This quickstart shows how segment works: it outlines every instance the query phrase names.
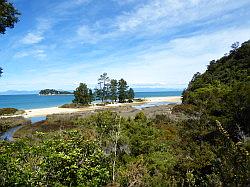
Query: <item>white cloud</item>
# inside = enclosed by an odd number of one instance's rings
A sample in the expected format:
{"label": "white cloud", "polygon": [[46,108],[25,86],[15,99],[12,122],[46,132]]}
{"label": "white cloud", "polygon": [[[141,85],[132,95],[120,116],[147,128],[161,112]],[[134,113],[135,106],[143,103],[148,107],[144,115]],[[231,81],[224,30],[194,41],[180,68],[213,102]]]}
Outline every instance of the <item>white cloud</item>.
{"label": "white cloud", "polygon": [[112,0],[115,2],[119,4],[120,5],[125,5],[133,3],[140,2],[140,0]]}
{"label": "white cloud", "polygon": [[29,32],[22,38],[20,42],[23,44],[37,44],[41,42],[41,41],[45,39],[44,35],[52,26],[52,22],[50,20],[42,18],[38,18],[37,20],[37,24],[35,30],[31,32]]}
{"label": "white cloud", "polygon": [[75,0],[74,3],[78,4],[76,5],[86,4],[90,2],[92,0]]}
{"label": "white cloud", "polygon": [[[122,77],[126,79],[130,84],[154,87],[183,87],[188,83],[195,72],[200,71],[204,71],[210,60],[217,59],[230,50],[230,45],[236,41],[242,42],[250,39],[249,21],[243,21],[242,27],[231,27],[229,23],[233,16],[238,17],[237,13],[238,8],[250,3],[249,1],[240,0],[236,1],[226,0],[216,0],[212,1],[204,0],[141,0],[142,4],[136,4],[131,11],[124,12],[120,15],[114,14],[110,18],[97,20],[93,17],[93,22],[89,22],[92,18],[87,17],[79,21],[84,14],[80,15],[82,6],[78,5],[89,2],[84,0],[71,1],[67,0],[60,4],[52,14],[51,19],[39,19],[35,28],[27,33],[22,40],[23,43],[35,45],[26,46],[15,55],[15,58],[33,57],[29,60],[32,63],[33,58],[42,59],[46,58],[50,63],[43,63],[41,73],[37,72],[35,81],[32,74],[25,80],[27,85],[48,87],[55,85],[59,88],[63,89],[67,86],[79,84],[79,82],[96,83],[96,79],[101,73],[106,72],[112,77],[118,79]],[[59,34],[49,42],[57,45],[59,50],[51,49],[47,46],[36,45],[47,39],[47,34],[53,25],[56,25],[59,30],[55,31]],[[59,44],[70,40],[73,47]],[[137,0],[127,0],[123,3],[132,3]],[[71,29],[75,29],[74,37],[71,32],[67,32]],[[47,57],[46,51],[50,51],[49,56],[51,59]],[[240,20],[235,22],[239,26]],[[175,33],[184,33],[182,36]],[[86,44],[80,47],[79,43]],[[54,13],[59,16],[53,17]],[[227,22],[223,21],[227,18]]]}
{"label": "white cloud", "polygon": [[29,33],[21,40],[21,43],[26,44],[36,44],[42,41],[44,38],[41,34]]}
{"label": "white cloud", "polygon": [[24,57],[29,56],[29,53],[25,51],[20,51],[22,52],[18,52],[13,56],[16,58],[23,58]]}
{"label": "white cloud", "polygon": [[237,1],[237,2],[229,0],[215,0],[211,1],[189,0],[184,1],[178,0],[153,0],[146,4],[143,4],[139,7],[129,12],[125,12],[120,16],[116,19],[115,25],[119,30],[124,32],[128,32],[139,31],[146,32],[150,30],[150,32],[167,32],[163,29],[171,28],[182,25],[192,22],[199,21],[205,21],[210,18],[214,16],[219,16],[223,14],[227,13],[231,10],[234,10],[247,4],[250,4],[249,2],[242,0]]}
{"label": "white cloud", "polygon": [[65,1],[61,1],[60,3],[56,2],[55,4],[52,4],[49,10],[54,13],[54,16],[62,16],[74,14],[74,10],[73,12],[72,9],[77,8],[79,8],[81,4],[82,5],[87,4],[91,2],[93,0],[67,0]]}
{"label": "white cloud", "polygon": [[[235,2],[228,0],[216,0],[212,1],[204,0],[205,1],[197,0],[189,0],[185,1],[179,0],[152,0],[148,1],[144,1],[130,11],[126,11],[115,17],[109,20],[107,25],[107,20],[99,20],[91,25],[80,25],[76,30],[77,35],[72,41],[73,43],[79,41],[82,43],[88,43],[95,44],[104,40],[111,40],[133,38],[144,38],[146,39],[151,36],[160,37],[171,33],[172,36],[176,31],[180,32],[189,26],[205,26],[220,23],[225,19],[230,19],[229,17],[236,16],[231,14],[231,11],[234,11],[241,7],[250,3],[243,0],[239,0]],[[121,2],[116,0],[114,1]]]}
{"label": "white cloud", "polygon": [[33,57],[39,59],[45,59],[43,58],[47,57],[47,55],[45,51],[46,50],[40,49],[33,49],[31,50],[26,50],[17,52],[14,56],[15,58],[19,58],[30,57],[28,56]]}
{"label": "white cloud", "polygon": [[250,39],[250,28],[230,28],[232,29],[221,30],[211,33],[201,34],[193,36],[174,39],[166,43],[162,42],[160,43],[151,41],[129,49],[122,51],[114,51],[110,56],[104,56],[94,60],[87,59],[80,62],[68,65],[67,67],[63,66],[56,66],[56,68],[50,68],[51,70],[40,76],[41,80],[46,77],[50,85],[56,85],[60,88],[69,88],[68,85],[76,85],[80,82],[85,82],[89,84],[95,84],[99,75],[104,72],[108,73],[110,77],[118,79],[123,78],[128,81],[129,84],[160,88],[182,88],[186,86],[191,79],[194,73],[204,71],[211,60],[220,58],[227,52],[229,51],[232,43],[236,41],[243,42]]}
{"label": "white cloud", "polygon": [[[95,84],[99,75],[104,72],[108,73],[110,77],[118,79],[123,78],[131,85],[138,87],[138,85],[142,87],[171,88],[182,88],[186,86],[191,79],[194,73],[204,71],[211,60],[220,58],[227,52],[229,51],[232,43],[236,41],[243,42],[250,39],[250,28],[230,28],[232,29],[221,30],[211,33],[201,34],[189,37],[177,38],[165,43],[150,42],[146,43],[141,46],[129,49],[125,51],[114,52],[112,56],[105,56],[95,60],[86,59],[81,62],[68,65],[67,67],[63,66],[50,67],[49,71],[44,71],[36,76],[35,82],[31,79],[27,78],[26,83],[28,87],[29,84],[34,87],[41,86],[41,82],[43,87],[57,86],[57,88],[66,89],[73,89],[80,82],[85,82],[88,84]],[[35,52],[38,56],[43,54],[44,50],[38,50]],[[44,82],[44,77],[46,77],[46,82]]]}
{"label": "white cloud", "polygon": [[77,33],[78,37],[81,41],[83,43],[95,43],[101,39],[101,35],[90,29],[88,26],[84,25],[82,26],[81,26],[77,29]]}
{"label": "white cloud", "polygon": [[[241,43],[249,39],[250,39],[250,28],[231,28],[233,29],[222,30],[212,33],[203,34],[190,37],[180,38],[174,39],[167,43],[154,43],[142,44],[145,45],[143,50],[138,49],[138,47],[132,48],[129,52],[125,51],[123,55],[114,56],[113,59],[108,58],[100,59],[99,61],[91,62],[97,64],[101,62],[107,63],[94,71],[99,73],[108,72],[112,76],[116,78],[124,77],[129,83],[138,84],[154,84],[158,87],[158,84],[167,85],[171,87],[177,87],[186,85],[191,79],[194,73],[204,71],[211,60],[220,58],[221,57],[230,50],[231,44],[238,40]],[[82,71],[79,68],[78,71]]]}
{"label": "white cloud", "polygon": [[46,57],[47,56],[44,50],[42,49],[37,49],[33,51],[31,52],[33,53],[31,53],[34,57],[42,59]]}
{"label": "white cloud", "polygon": [[52,27],[53,23],[52,25],[53,21],[51,19],[39,18],[37,20],[37,26],[36,31],[42,33],[46,32],[48,30]]}

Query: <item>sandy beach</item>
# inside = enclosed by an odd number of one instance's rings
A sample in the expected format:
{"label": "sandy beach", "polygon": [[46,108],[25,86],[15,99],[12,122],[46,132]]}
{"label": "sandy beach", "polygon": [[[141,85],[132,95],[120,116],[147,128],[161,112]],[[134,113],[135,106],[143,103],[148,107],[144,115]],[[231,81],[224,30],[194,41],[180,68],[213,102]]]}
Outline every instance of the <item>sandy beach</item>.
{"label": "sandy beach", "polygon": [[23,116],[27,118],[34,117],[51,115],[52,114],[60,114],[73,113],[87,111],[112,107],[124,106],[129,105],[138,105],[148,103],[167,102],[181,103],[181,97],[179,96],[170,96],[168,97],[151,97],[145,98],[145,101],[141,103],[136,102],[131,104],[132,103],[123,103],[111,104],[104,106],[92,106],[84,108],[65,108],[53,107],[47,108],[35,109],[25,110],[25,114]]}
{"label": "sandy beach", "polygon": [[150,102],[148,103],[153,102],[170,102],[181,103],[181,96],[171,96],[167,97],[151,97],[145,98],[146,102]]}

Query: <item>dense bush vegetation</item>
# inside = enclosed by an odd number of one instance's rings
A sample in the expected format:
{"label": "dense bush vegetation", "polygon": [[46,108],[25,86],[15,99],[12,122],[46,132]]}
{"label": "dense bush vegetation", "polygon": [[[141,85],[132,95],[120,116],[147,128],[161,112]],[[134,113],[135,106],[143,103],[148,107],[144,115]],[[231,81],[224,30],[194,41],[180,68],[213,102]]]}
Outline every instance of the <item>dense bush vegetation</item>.
{"label": "dense bush vegetation", "polygon": [[74,186],[78,185],[85,186],[99,186],[108,182],[110,178],[110,174],[107,160],[108,158],[100,148],[98,144],[94,141],[85,140],[83,135],[78,131],[70,131],[68,132],[63,132],[45,135],[41,133],[37,134],[36,139],[24,139],[15,143],[2,142],[0,149],[0,163],[1,167],[0,182],[0,186]]}
{"label": "dense bush vegetation", "polygon": [[216,61],[211,61],[205,73],[201,74],[199,73],[195,74],[188,87],[183,93],[183,103],[195,105],[204,113],[220,121],[224,127],[228,130],[230,134],[236,141],[242,138],[241,133],[249,136],[250,132],[250,92],[250,41],[246,41],[240,48],[233,48],[229,54]]}
{"label": "dense bush vegetation", "polygon": [[104,186],[112,183],[117,185],[126,186],[171,186],[178,185],[190,186],[198,185],[210,186],[233,185],[246,185],[248,181],[248,160],[246,148],[241,144],[234,143],[229,137],[227,133],[219,123],[209,121],[205,118],[184,120],[177,123],[171,119],[171,116],[159,115],[154,119],[149,119],[142,113],[138,113],[135,118],[122,118],[118,114],[111,112],[103,112],[84,118],[80,117],[73,119],[69,119],[72,124],[72,130],[60,130],[48,133],[41,132],[27,138],[18,140],[15,142],[0,142],[0,168],[1,166],[0,180],[2,186],[12,186],[16,184],[27,186],[57,186]]}
{"label": "dense bush vegetation", "polygon": [[0,135],[3,131],[4,132],[13,127],[21,125],[25,125],[30,124],[30,121],[22,117],[9,117],[7,118],[0,118]]}

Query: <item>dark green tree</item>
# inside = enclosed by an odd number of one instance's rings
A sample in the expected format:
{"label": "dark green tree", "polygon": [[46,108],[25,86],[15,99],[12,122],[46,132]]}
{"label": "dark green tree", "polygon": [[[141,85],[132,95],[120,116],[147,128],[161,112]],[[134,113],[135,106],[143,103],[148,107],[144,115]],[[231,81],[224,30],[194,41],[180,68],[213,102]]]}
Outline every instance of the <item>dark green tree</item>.
{"label": "dark green tree", "polygon": [[94,99],[94,95],[92,89],[89,89],[89,93],[90,101],[91,103]]}
{"label": "dark green tree", "polygon": [[2,76],[3,70],[0,66],[0,78]]}
{"label": "dark green tree", "polygon": [[6,28],[14,28],[15,23],[17,23],[19,21],[18,16],[21,14],[15,8],[12,3],[10,3],[6,0],[0,0],[0,34],[5,34]]}
{"label": "dark green tree", "polygon": [[86,84],[82,83],[80,83],[79,87],[76,88],[76,91],[74,91],[75,100],[74,98],[73,103],[81,104],[86,105],[90,104],[92,100],[90,93],[93,91],[90,92],[90,90],[87,86]]}
{"label": "dark green tree", "polygon": [[107,77],[107,73],[103,73],[98,80],[99,89],[98,93],[100,94],[100,98],[102,101],[102,102],[106,99],[108,98],[108,89],[110,80],[108,76]]}
{"label": "dark green tree", "polygon": [[120,79],[118,83],[118,98],[120,103],[124,103],[126,101],[127,95],[127,90],[128,88],[127,83],[124,79]]}
{"label": "dark green tree", "polygon": [[135,96],[134,90],[131,88],[130,88],[127,93],[127,96],[128,102],[133,102],[133,100]]}
{"label": "dark green tree", "polygon": [[110,98],[112,101],[113,103],[115,101],[116,103],[118,96],[118,92],[117,94],[118,89],[117,88],[118,84],[117,80],[113,79],[110,81],[110,95],[109,93],[110,97]]}
{"label": "dark green tree", "polygon": [[231,53],[235,51],[239,48],[240,44],[239,46],[239,42],[236,42],[231,45],[232,50],[229,52]]}
{"label": "dark green tree", "polygon": [[[0,0],[0,34],[5,34],[6,28],[13,28],[15,23],[17,23],[19,21],[18,17],[20,14],[15,8],[12,3],[7,2],[7,0]],[[0,66],[0,76],[2,75],[3,71],[1,70],[3,70]]]}
{"label": "dark green tree", "polygon": [[99,100],[102,98],[102,94],[101,89],[97,88],[95,88],[94,91],[93,95],[94,99]]}

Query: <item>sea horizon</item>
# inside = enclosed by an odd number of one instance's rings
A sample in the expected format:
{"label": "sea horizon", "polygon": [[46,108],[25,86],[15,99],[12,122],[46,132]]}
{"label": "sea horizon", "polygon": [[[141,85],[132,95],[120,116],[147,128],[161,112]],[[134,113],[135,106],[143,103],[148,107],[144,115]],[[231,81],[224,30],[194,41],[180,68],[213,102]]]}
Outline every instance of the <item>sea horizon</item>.
{"label": "sea horizon", "polygon": [[[5,91],[0,91],[0,96],[3,95],[38,95],[40,91],[41,90],[7,90]],[[133,88],[135,92],[163,92],[180,91],[182,92],[185,88]],[[74,92],[74,90],[66,90],[58,89],[56,90],[63,91]]]}
{"label": "sea horizon", "polygon": [[[49,95],[29,94],[21,94],[17,95],[0,95],[0,108],[16,108],[22,110],[35,109],[44,108],[55,107],[60,106],[64,104],[71,103],[74,98],[74,94],[62,95]],[[135,98],[157,97],[177,96],[181,96],[182,92],[183,91],[160,91],[156,92],[135,92]]]}

